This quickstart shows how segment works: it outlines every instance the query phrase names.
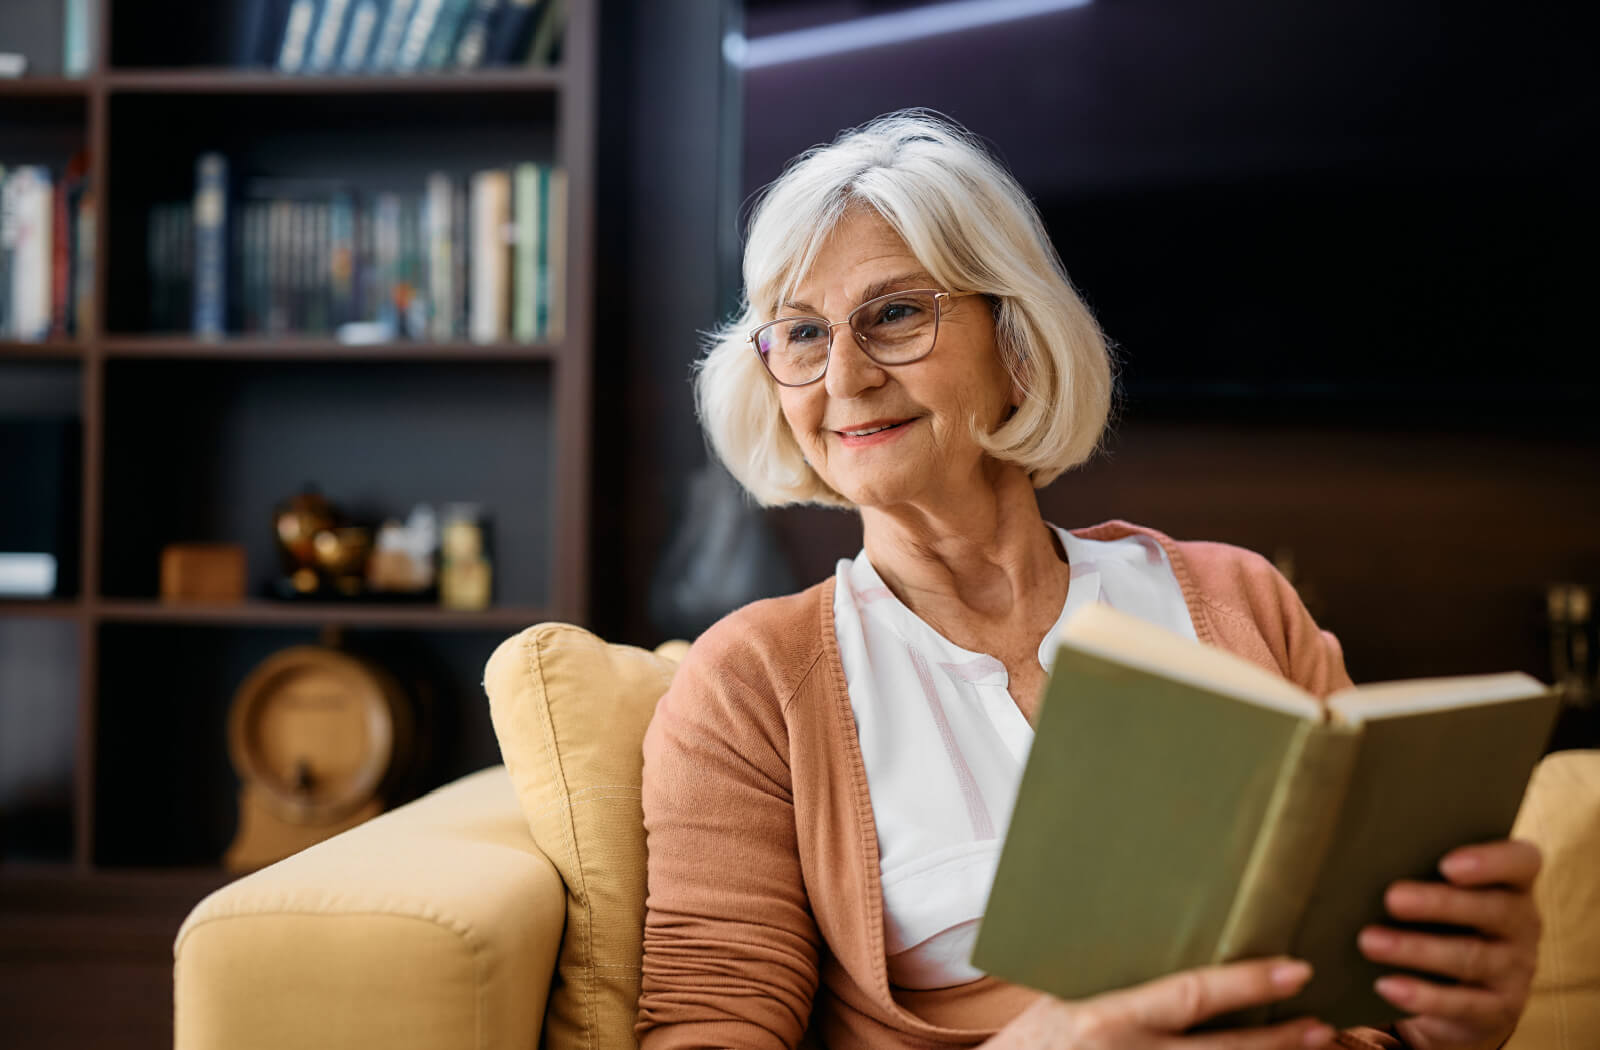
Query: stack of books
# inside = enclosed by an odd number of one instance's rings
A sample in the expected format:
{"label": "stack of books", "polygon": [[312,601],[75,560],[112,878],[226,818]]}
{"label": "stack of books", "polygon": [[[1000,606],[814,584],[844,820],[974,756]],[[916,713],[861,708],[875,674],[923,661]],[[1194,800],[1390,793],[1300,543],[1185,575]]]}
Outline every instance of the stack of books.
{"label": "stack of books", "polygon": [[93,282],[94,202],[87,184],[87,157],[80,152],[58,173],[40,165],[0,166],[0,340],[31,341],[75,338],[88,330]]}
{"label": "stack of books", "polygon": [[559,341],[564,328],[567,185],[565,170],[530,161],[461,178],[441,171],[428,176],[417,192],[368,192],[340,180],[251,178],[231,192],[226,158],[208,153],[199,159],[194,200],[156,204],[147,215],[147,260],[150,277],[150,328],[215,337],[227,333],[329,336],[352,342],[409,340],[541,343]]}
{"label": "stack of books", "polygon": [[240,10],[232,57],[238,66],[268,66],[292,74],[412,73],[503,66],[548,66],[558,59],[567,0],[246,0]]}

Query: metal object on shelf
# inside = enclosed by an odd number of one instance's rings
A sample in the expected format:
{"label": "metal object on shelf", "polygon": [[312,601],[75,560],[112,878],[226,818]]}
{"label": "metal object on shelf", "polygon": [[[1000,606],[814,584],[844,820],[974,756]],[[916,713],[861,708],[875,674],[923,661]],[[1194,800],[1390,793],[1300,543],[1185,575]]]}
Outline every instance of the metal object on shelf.
{"label": "metal object on shelf", "polygon": [[1600,646],[1596,638],[1593,588],[1580,584],[1564,582],[1551,585],[1546,591],[1551,648],[1551,666],[1553,683],[1566,705],[1579,708],[1592,708],[1600,691]]}

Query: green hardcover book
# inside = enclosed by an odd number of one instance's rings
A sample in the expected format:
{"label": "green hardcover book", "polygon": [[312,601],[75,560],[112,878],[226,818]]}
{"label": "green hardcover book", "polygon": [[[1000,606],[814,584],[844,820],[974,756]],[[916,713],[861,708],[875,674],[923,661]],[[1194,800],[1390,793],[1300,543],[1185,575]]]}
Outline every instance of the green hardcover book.
{"label": "green hardcover book", "polygon": [[1310,1014],[1338,1027],[1385,1023],[1402,1015],[1372,990],[1375,979],[1391,970],[1366,961],[1355,944],[1363,925],[1387,922],[1382,893],[1397,878],[1437,879],[1437,862],[1456,846],[1506,837],[1555,720],[1557,697],[1535,678],[1518,673],[1385,683],[1343,690],[1322,703],[1292,684],[1240,658],[1096,604],[1081,611],[1065,626],[972,960],[985,973],[1071,1000],[1133,985],[1180,969],[1282,953],[1311,961],[1316,975],[1299,997],[1230,1020],[1242,1024]]}
{"label": "green hardcover book", "polygon": [[513,213],[515,228],[515,249],[513,291],[513,339],[520,343],[532,343],[537,339],[539,259],[539,245],[542,235],[540,200],[541,171],[539,165],[532,163],[519,163],[513,171],[514,190]]}

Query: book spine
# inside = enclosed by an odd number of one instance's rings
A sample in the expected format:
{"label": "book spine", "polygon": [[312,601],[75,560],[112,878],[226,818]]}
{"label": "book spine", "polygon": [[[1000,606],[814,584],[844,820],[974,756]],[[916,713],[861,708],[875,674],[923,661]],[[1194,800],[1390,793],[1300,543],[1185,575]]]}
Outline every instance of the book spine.
{"label": "book spine", "polygon": [[313,30],[316,20],[318,0],[293,0],[287,14],[276,64],[278,71],[284,73],[299,73],[306,67]]}
{"label": "book spine", "polygon": [[51,320],[51,283],[54,211],[50,178],[47,170],[36,166],[18,167],[8,184],[15,183],[16,224],[12,290],[13,336],[28,342],[47,337]]}
{"label": "book spine", "polygon": [[313,73],[326,73],[332,70],[339,55],[339,46],[343,40],[349,11],[349,0],[324,0],[320,19],[312,36],[306,68]]}
{"label": "book spine", "polygon": [[434,27],[429,37],[420,67],[427,71],[439,71],[451,66],[457,40],[473,0],[444,0]]}
{"label": "book spine", "polygon": [[457,69],[466,70],[479,68],[484,64],[490,32],[500,5],[500,0],[477,0],[457,40],[453,57],[453,64]]}
{"label": "book spine", "polygon": [[567,300],[568,186],[566,170],[553,167],[548,176],[547,243],[545,262],[548,288],[548,310],[545,327],[541,337],[546,342],[557,342],[564,338]]}
{"label": "book spine", "polygon": [[65,339],[69,335],[70,319],[71,248],[72,240],[67,177],[65,176],[52,187],[52,227],[50,294],[50,336]]}
{"label": "book spine", "polygon": [[452,185],[452,258],[455,301],[453,306],[454,324],[451,339],[466,339],[471,300],[470,293],[471,251],[469,188],[465,182],[457,181]]}
{"label": "book spine", "polygon": [[367,72],[379,73],[388,72],[394,69],[409,20],[416,0],[390,0],[377,36],[373,43],[366,67]]}
{"label": "book spine", "polygon": [[426,182],[425,211],[428,263],[428,295],[430,308],[429,335],[433,341],[446,342],[452,338],[454,327],[454,304],[452,250],[452,208],[453,188],[448,174],[436,172],[428,176]]}
{"label": "book spine", "polygon": [[509,266],[505,232],[510,210],[510,179],[504,170],[489,170],[474,174],[472,184],[473,239],[471,338],[474,342],[487,343],[502,341],[507,337],[510,281]]}
{"label": "book spine", "polygon": [[86,190],[78,199],[75,235],[73,294],[74,332],[79,338],[86,337],[93,329],[94,299],[92,295],[96,236],[96,210],[93,192]]}
{"label": "book spine", "polygon": [[400,72],[415,72],[421,68],[426,49],[443,6],[443,0],[418,0],[406,28],[393,68]]}
{"label": "book spine", "polygon": [[559,61],[566,22],[566,0],[545,0],[545,4],[537,27],[524,55],[520,56],[529,67],[548,67]]}
{"label": "book spine", "polygon": [[65,0],[63,71],[67,77],[83,77],[89,73],[93,55],[93,20],[95,16],[95,4],[90,0]]}
{"label": "book spine", "polygon": [[227,195],[227,168],[225,159],[218,153],[202,154],[197,163],[196,186],[194,206],[195,262],[195,297],[193,307],[193,330],[196,335],[218,337],[225,331],[227,275],[226,255]]}
{"label": "book spine", "polygon": [[1338,725],[1306,721],[1287,751],[1253,848],[1237,888],[1232,908],[1219,937],[1214,962],[1225,962],[1280,954],[1289,951],[1332,839],[1358,751],[1359,733]]}
{"label": "book spine", "polygon": [[339,63],[339,72],[347,74],[357,73],[366,68],[377,33],[382,12],[378,0],[358,0],[350,15],[350,22]]}
{"label": "book spine", "polygon": [[533,35],[540,7],[540,0],[506,0],[506,4],[490,28],[485,59],[488,65],[505,65],[514,63],[522,58]]}
{"label": "book spine", "polygon": [[540,237],[540,208],[539,195],[541,179],[539,166],[532,163],[521,163],[514,170],[514,199],[513,212],[516,232],[513,295],[513,317],[512,336],[518,343],[533,343],[537,337],[539,264],[538,245]]}

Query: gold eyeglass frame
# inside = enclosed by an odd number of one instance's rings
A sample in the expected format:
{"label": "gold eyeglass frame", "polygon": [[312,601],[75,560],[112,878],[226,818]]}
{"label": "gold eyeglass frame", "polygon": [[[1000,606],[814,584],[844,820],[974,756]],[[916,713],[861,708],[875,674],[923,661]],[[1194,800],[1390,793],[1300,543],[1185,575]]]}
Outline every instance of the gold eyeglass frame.
{"label": "gold eyeglass frame", "polygon": [[[863,353],[879,367],[895,367],[920,361],[929,355],[937,344],[938,329],[946,303],[955,299],[984,294],[977,292],[946,292],[935,289],[900,289],[859,303],[843,321],[831,322],[825,318],[812,315],[784,316],[764,323],[751,331],[749,337],[753,350],[774,382],[787,387],[801,387],[813,384],[823,379],[831,362],[834,330],[841,325],[849,327]],[[933,334],[925,351],[914,358],[893,362],[881,362],[870,349],[868,338],[853,327],[853,318],[867,308],[898,297],[917,294],[932,294],[935,301]],[[777,325],[798,321],[815,321],[828,330],[828,346],[821,371],[814,378],[796,383],[787,383],[777,377],[760,346],[760,337],[763,332]]]}

